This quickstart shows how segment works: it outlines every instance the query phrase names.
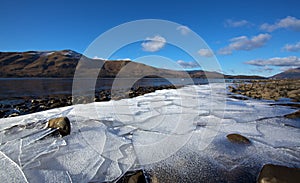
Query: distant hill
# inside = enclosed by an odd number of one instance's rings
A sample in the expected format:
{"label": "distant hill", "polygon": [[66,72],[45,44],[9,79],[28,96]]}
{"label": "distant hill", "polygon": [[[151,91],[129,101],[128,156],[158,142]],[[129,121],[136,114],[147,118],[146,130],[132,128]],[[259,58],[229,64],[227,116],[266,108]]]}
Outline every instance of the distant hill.
{"label": "distant hill", "polygon": [[273,79],[300,79],[300,67],[294,69],[290,69],[286,71],[282,72],[271,77]]}
{"label": "distant hill", "polygon": [[256,75],[225,75],[224,78],[229,79],[266,79],[268,78]]}
{"label": "distant hill", "polygon": [[0,52],[0,77],[71,77],[74,73],[77,64],[82,55],[73,51],[69,50],[64,50],[62,51],[58,51],[52,52],[48,51],[44,52],[35,51],[21,52]]}
{"label": "distant hill", "polygon": [[[0,77],[73,77],[75,72],[76,68],[83,68],[83,75],[93,72],[99,73],[99,77],[115,77],[119,74],[123,75],[120,77],[138,77],[142,76],[161,77],[176,77],[180,78],[185,77],[190,77],[186,72],[156,68],[143,64],[125,60],[109,61],[98,59],[91,59],[81,54],[71,50],[63,50],[61,51],[39,51],[17,52],[0,52]],[[191,74],[192,77],[204,78],[206,77],[204,71],[192,71]],[[206,72],[207,77],[223,77],[223,74],[212,72]],[[100,72],[95,68],[99,68],[102,64],[102,68]],[[81,58],[84,62],[78,62]]]}
{"label": "distant hill", "polygon": [[[188,77],[197,78],[224,78],[222,77],[233,79],[239,78],[248,79],[262,79],[258,76],[232,76],[226,75],[216,72],[206,72],[201,70],[189,71],[180,71],[163,69],[152,67],[147,65],[126,60],[112,60],[108,61],[99,59],[92,59],[74,51],[70,50],[63,50],[59,51],[38,51],[16,52],[0,52],[0,77],[64,77],[62,78],[73,77],[76,69],[81,68],[84,76],[92,72],[99,73],[98,76],[104,78],[111,78],[121,74],[121,77],[143,77],[147,76],[152,77],[179,78],[184,78]],[[95,69],[102,65],[101,71]],[[81,58],[84,62],[78,62]]]}
{"label": "distant hill", "polygon": [[[180,72],[159,69],[142,64],[136,63],[129,61],[106,61],[98,59],[91,59],[71,50],[64,50],[60,51],[39,51],[17,52],[0,52],[0,77],[73,77],[77,66],[79,68],[84,68],[83,71],[87,73],[92,72],[98,72],[97,68],[101,65],[103,65],[100,74],[99,72],[99,77],[115,77],[120,71],[123,68],[130,63],[130,67],[122,70],[122,76],[127,77],[136,76],[142,74],[161,74],[162,72],[167,76],[176,76],[181,77]],[[84,62],[78,62],[81,58]]]}

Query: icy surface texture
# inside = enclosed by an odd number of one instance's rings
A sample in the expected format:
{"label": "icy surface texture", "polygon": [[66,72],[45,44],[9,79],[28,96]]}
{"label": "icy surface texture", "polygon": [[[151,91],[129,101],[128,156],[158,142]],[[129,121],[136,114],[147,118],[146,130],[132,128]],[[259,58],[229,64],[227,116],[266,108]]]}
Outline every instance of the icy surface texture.
{"label": "icy surface texture", "polygon": [[[161,90],[131,99],[87,104],[80,104],[12,118],[0,119],[0,182],[113,182],[129,170],[144,168],[162,182],[196,182],[200,179],[204,182],[239,182],[252,181],[242,178],[246,173],[257,174],[260,166],[265,163],[272,163],[300,167],[300,129],[293,125],[293,121],[282,117],[283,115],[296,111],[287,107],[271,106],[272,101],[246,100],[229,99],[221,84],[209,84],[211,85],[188,86],[179,89]],[[71,120],[72,130],[70,135],[63,137],[55,136],[55,130],[45,128],[47,121],[53,117],[66,116]],[[248,147],[231,143],[225,138],[228,133],[239,133],[249,138],[252,143]]]}

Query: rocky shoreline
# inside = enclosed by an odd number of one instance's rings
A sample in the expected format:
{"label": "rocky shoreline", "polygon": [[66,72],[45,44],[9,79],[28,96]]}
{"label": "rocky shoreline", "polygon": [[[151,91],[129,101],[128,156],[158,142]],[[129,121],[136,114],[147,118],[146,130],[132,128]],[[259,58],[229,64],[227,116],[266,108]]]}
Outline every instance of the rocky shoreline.
{"label": "rocky shoreline", "polygon": [[[124,90],[114,91],[108,90],[103,90],[97,91],[93,100],[93,101],[88,100],[84,97],[76,97],[76,100],[70,95],[47,96],[41,97],[36,97],[20,99],[16,102],[12,104],[8,103],[0,103],[0,118],[13,117],[47,110],[60,107],[69,106],[73,104],[80,103],[99,102],[112,100],[119,100],[125,98],[131,98],[153,92],[156,90],[169,89],[174,89],[182,86],[164,85],[160,86],[133,87],[129,90],[125,91]],[[281,103],[277,103],[273,105],[282,105],[300,109],[300,104],[297,103],[300,102],[300,80],[248,80],[244,82],[235,83],[228,87],[229,92],[239,95],[230,95],[231,98],[235,98],[241,100],[247,100],[248,98],[272,100],[278,101],[284,98],[291,101],[289,103],[285,102],[286,100]],[[295,118],[295,115],[285,116],[287,117],[291,117]],[[299,113],[299,112],[295,114],[299,117]]]}
{"label": "rocky shoreline", "polygon": [[[232,86],[228,87],[230,93],[238,94],[239,96],[235,95],[231,95],[230,98],[235,98],[241,100],[247,100],[248,98],[259,99],[271,100],[278,101],[282,101],[284,102],[279,102],[271,105],[277,105],[288,106],[296,109],[300,109],[300,84],[300,80],[284,79],[286,80],[258,80],[248,81],[244,83],[237,83]],[[299,110],[294,113],[283,116],[285,117],[294,119],[296,118],[300,118],[300,110]]]}
{"label": "rocky shoreline", "polygon": [[47,110],[60,107],[69,106],[73,104],[80,103],[100,102],[104,101],[108,101],[112,99],[115,100],[119,100],[125,98],[131,98],[153,92],[157,90],[168,89],[174,89],[182,86],[166,85],[159,86],[136,87],[132,87],[129,91],[120,90],[116,91],[106,90],[101,90],[96,93],[92,102],[83,96],[81,97],[77,97],[74,100],[71,95],[50,96],[48,97],[35,97],[31,99],[26,98],[17,100],[20,101],[13,104],[8,104],[0,103],[0,118],[13,117],[33,113]]}
{"label": "rocky shoreline", "polygon": [[300,80],[255,80],[251,81],[251,80],[246,83],[239,83],[234,85],[236,86],[229,86],[229,91],[234,93],[239,94],[250,97],[256,99],[277,100],[281,99],[282,98],[288,98],[292,100],[294,102],[300,102]]}

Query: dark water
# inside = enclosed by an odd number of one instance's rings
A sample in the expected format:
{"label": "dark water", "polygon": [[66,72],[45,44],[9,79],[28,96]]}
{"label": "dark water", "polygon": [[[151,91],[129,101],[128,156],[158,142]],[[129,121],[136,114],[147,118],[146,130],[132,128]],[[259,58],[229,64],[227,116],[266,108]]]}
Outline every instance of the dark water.
{"label": "dark water", "polygon": [[[72,95],[72,90],[73,78],[0,78],[0,102],[10,101],[15,100],[26,98],[32,98],[50,96],[68,95]],[[128,79],[122,78],[117,81],[112,78],[106,78],[104,79],[98,79],[96,85],[93,89],[98,90],[106,90],[111,89],[112,85],[116,89],[129,88],[135,86],[153,86],[168,85],[172,84],[175,85],[198,84],[204,84],[208,81],[204,79],[195,79],[191,80],[187,79],[169,78],[168,79],[160,78],[143,78],[138,80],[134,79]],[[82,81],[83,82],[90,82],[89,78]],[[131,86],[127,86],[129,82]]]}

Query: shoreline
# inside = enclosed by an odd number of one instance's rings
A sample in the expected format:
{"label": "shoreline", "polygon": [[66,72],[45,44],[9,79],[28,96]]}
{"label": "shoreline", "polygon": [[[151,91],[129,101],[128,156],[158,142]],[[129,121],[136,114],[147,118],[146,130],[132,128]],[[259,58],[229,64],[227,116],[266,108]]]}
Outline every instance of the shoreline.
{"label": "shoreline", "polygon": [[240,100],[248,100],[248,98],[256,99],[260,100],[264,99],[265,100],[272,100],[278,102],[270,105],[274,105],[285,106],[299,110],[295,112],[290,114],[288,114],[283,117],[294,119],[300,118],[300,79],[284,79],[282,80],[257,80],[249,81],[241,83],[235,83],[231,86],[228,87],[229,92],[240,95],[238,96],[229,96],[233,98]]}
{"label": "shoreline", "polygon": [[[0,118],[14,117],[29,114],[48,110],[61,107],[70,106],[77,103],[84,104],[94,102],[98,102],[114,100],[118,100],[127,98],[131,98],[139,96],[159,90],[168,89],[174,89],[182,87],[182,85],[176,85],[178,86],[170,85],[161,85],[159,86],[143,86],[133,87],[128,90],[114,90],[106,89],[97,91],[94,97],[93,101],[83,96],[78,97],[77,96],[75,100],[72,95],[65,94],[57,95],[52,95],[41,97],[27,97],[15,99],[16,101],[20,100],[14,104],[0,104]],[[14,99],[10,99],[13,101]]]}
{"label": "shoreline", "polygon": [[[61,107],[69,106],[78,103],[86,104],[85,103],[108,101],[111,100],[117,100],[136,97],[159,90],[166,89],[174,89],[182,87],[183,85],[162,85],[158,86],[136,86],[129,89],[121,89],[115,90],[105,89],[97,91],[93,99],[87,99],[87,97],[81,96],[75,98],[75,100],[71,94],[60,94],[38,97],[24,97],[7,99],[15,102],[10,104],[0,103],[0,118],[14,117]],[[241,100],[248,100],[249,98],[258,99],[273,100],[281,103],[275,103],[271,105],[279,105],[291,107],[296,109],[300,109],[300,88],[300,80],[294,79],[289,80],[285,79],[283,80],[242,80],[234,81],[227,88],[229,97]],[[230,93],[236,94],[232,96]]]}
{"label": "shoreline", "polygon": [[274,100],[277,101],[283,98],[287,98],[291,99],[292,102],[300,102],[300,80],[294,79],[291,79],[287,80],[259,80],[247,81],[247,83],[243,82],[244,83],[234,83],[234,86],[229,86],[228,88],[230,92],[237,94],[243,95],[251,98],[258,99]]}

